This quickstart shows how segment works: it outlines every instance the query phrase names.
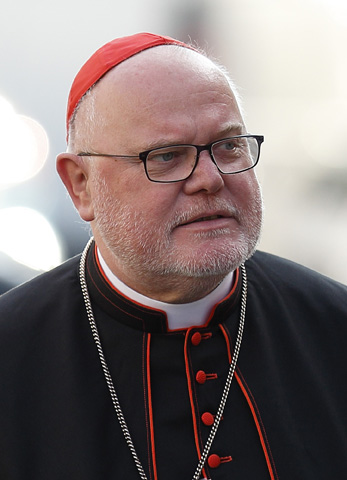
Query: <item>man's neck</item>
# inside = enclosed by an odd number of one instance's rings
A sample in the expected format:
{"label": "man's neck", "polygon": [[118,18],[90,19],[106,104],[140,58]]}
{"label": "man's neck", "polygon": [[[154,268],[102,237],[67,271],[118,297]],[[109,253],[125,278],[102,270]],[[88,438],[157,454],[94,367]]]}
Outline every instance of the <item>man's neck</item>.
{"label": "man's neck", "polygon": [[233,272],[227,275],[223,280],[212,292],[200,299],[192,302],[179,304],[177,303],[169,303],[154,299],[144,295],[132,289],[121,281],[110,269],[98,249],[98,258],[104,274],[112,285],[125,296],[136,302],[154,309],[165,311],[168,321],[168,329],[173,330],[203,325],[206,322],[213,307],[230,293],[233,282]]}
{"label": "man's neck", "polygon": [[215,275],[207,275],[202,277],[177,275],[172,274],[160,276],[136,267],[130,268],[126,268],[104,243],[102,239],[98,238],[94,233],[95,240],[98,250],[112,273],[122,282],[133,290],[145,296],[165,303],[174,304],[183,304],[197,301],[205,297],[221,284],[228,273],[219,273]]}

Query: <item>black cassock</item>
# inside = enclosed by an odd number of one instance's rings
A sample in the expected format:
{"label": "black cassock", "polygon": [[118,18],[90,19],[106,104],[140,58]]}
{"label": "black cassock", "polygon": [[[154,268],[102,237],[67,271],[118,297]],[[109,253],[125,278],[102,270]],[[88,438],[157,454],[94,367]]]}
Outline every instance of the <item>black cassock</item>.
{"label": "black cassock", "polygon": [[[223,416],[203,472],[209,479],[256,480],[342,480],[347,478],[347,288],[300,266],[258,251],[246,264],[248,287],[246,322],[239,360]],[[78,257],[0,297],[0,480],[131,480],[140,478],[117,420],[86,314],[78,278]],[[88,288],[104,351],[127,424],[139,458],[149,480],[188,480],[192,478],[218,408],[228,371],[239,321],[242,272],[238,271],[232,293],[211,311],[209,321],[202,327],[168,331],[165,313],[135,303],[118,292],[108,283],[99,267],[93,245],[88,254],[86,271]]]}

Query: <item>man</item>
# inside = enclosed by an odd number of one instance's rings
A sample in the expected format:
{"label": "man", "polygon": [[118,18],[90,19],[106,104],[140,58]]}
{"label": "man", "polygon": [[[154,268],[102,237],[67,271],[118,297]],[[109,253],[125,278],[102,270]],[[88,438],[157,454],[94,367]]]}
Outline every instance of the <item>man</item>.
{"label": "man", "polygon": [[94,238],[79,257],[4,295],[0,301],[1,380],[0,421],[0,477],[7,480],[110,479],[254,479],[290,480],[345,479],[347,474],[347,393],[345,375],[347,288],[295,264],[255,250],[260,233],[262,214],[261,195],[254,168],[258,161],[263,137],[247,133],[233,84],[222,69],[194,48],[175,40],[151,34],[140,34],[111,41],[94,54],[80,70],[71,88],[68,107],[68,150],[57,157],[57,169],[82,219],[90,223]]}

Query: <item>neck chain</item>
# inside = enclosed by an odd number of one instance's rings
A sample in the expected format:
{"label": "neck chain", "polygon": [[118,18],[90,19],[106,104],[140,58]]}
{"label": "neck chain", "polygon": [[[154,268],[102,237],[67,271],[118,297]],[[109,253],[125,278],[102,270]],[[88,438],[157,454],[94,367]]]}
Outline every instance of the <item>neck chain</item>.
{"label": "neck chain", "polygon": [[[127,425],[118,399],[112,379],[104,354],[93,312],[86,281],[86,264],[87,254],[93,239],[92,237],[87,244],[83,252],[80,260],[79,275],[81,288],[86,310],[94,341],[97,348],[102,368],[105,378],[112,400],[113,406],[115,411],[126,442],[131,453],[138,471],[139,475],[142,480],[147,480],[146,474],[138,457]],[[201,472],[205,463],[222,417],[229,392],[237,361],[241,345],[245,319],[247,295],[247,280],[245,267],[242,263],[240,267],[242,272],[242,292],[240,314],[239,325],[232,359],[219,407],[208,438],[192,480],[199,480]]]}

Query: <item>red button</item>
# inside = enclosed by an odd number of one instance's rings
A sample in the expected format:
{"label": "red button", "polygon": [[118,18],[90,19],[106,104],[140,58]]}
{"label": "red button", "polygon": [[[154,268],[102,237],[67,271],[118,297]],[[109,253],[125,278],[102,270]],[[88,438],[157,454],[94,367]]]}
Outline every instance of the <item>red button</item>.
{"label": "red button", "polygon": [[208,465],[212,468],[218,468],[220,466],[221,462],[221,460],[219,456],[215,454],[213,454],[208,457]]}
{"label": "red button", "polygon": [[194,346],[198,346],[200,344],[202,337],[200,333],[199,332],[195,332],[192,336],[191,338],[191,342]]}
{"label": "red button", "polygon": [[210,413],[208,412],[206,412],[201,415],[201,419],[204,424],[204,425],[208,426],[212,426],[214,422],[214,416]]}
{"label": "red button", "polygon": [[200,370],[199,370],[196,375],[196,381],[200,384],[204,384],[206,381],[206,373],[204,371]]}

